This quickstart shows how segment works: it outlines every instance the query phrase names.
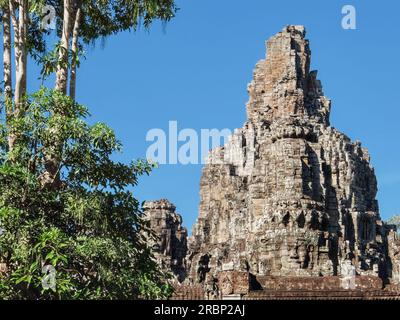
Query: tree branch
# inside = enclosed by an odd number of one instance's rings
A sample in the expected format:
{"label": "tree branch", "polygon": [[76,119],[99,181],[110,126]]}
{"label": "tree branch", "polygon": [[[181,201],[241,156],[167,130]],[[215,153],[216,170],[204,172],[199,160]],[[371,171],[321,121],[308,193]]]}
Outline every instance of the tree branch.
{"label": "tree branch", "polygon": [[4,72],[3,70],[4,75],[3,79],[4,83],[4,91],[6,115],[6,119],[9,119],[9,117],[12,112],[12,76],[11,53],[11,21],[10,10],[8,4],[3,8],[2,18],[3,28],[3,66]]}
{"label": "tree branch", "polygon": [[76,71],[77,67],[78,49],[79,32],[81,15],[81,2],[77,0],[77,6],[75,14],[75,19],[73,29],[71,50],[72,52],[72,56],[70,76],[70,83],[69,94],[71,98],[75,101],[76,95]]}

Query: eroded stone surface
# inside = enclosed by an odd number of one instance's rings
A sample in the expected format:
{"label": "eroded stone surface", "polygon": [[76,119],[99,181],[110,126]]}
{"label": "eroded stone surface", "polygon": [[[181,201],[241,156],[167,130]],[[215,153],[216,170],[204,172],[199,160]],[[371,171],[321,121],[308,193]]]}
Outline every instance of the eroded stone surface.
{"label": "eroded stone surface", "polygon": [[145,214],[144,217],[149,223],[149,227],[154,233],[155,238],[147,235],[150,243],[149,244],[155,253],[155,257],[162,268],[169,271],[171,270],[179,282],[183,281],[186,276],[186,259],[185,259],[187,251],[187,230],[182,225],[182,219],[181,215],[175,212],[176,207],[166,199],[155,201],[148,201],[144,203],[143,208]]}
{"label": "eroded stone surface", "polygon": [[316,71],[310,71],[311,50],[303,26],[289,26],[267,41],[267,58],[257,63],[252,80],[248,87],[247,120],[241,129],[236,129],[226,145],[211,151],[201,177],[199,215],[190,238],[186,255],[186,230],[181,225],[181,217],[175,213],[175,207],[166,200],[149,202],[144,206],[152,228],[160,239],[153,244],[163,268],[170,268],[182,283],[178,284],[174,299],[203,298],[211,299],[238,296],[248,299],[293,298],[330,298],[332,294],[344,298],[399,298],[400,278],[400,244],[394,226],[387,225],[381,220],[376,196],[377,182],[368,152],[358,141],[354,142],[329,124],[331,102],[324,94]]}
{"label": "eroded stone surface", "polygon": [[395,279],[399,278],[398,246],[394,240],[388,243],[389,230],[381,220],[376,198],[377,183],[368,152],[358,141],[354,142],[330,125],[329,118],[331,102],[324,94],[316,71],[310,71],[310,50],[303,26],[289,26],[267,41],[267,58],[257,63],[252,80],[248,87],[249,99],[247,106],[248,119],[242,128],[235,131],[226,145],[211,152],[202,173],[200,188],[201,199],[198,218],[189,241],[188,272],[188,283],[215,283],[220,271],[246,271],[256,276],[342,276],[342,267],[349,261],[356,268],[356,274]]}

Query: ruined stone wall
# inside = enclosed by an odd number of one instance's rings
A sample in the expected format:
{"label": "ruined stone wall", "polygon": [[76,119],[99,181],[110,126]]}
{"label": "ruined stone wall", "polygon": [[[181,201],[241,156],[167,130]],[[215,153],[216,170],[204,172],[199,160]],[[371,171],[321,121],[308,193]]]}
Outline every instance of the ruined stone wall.
{"label": "ruined stone wall", "polygon": [[148,201],[143,204],[144,217],[148,224],[149,229],[153,232],[153,236],[147,232],[145,236],[148,238],[149,245],[152,249],[159,264],[164,270],[171,271],[179,282],[182,282],[186,276],[187,233],[187,229],[182,226],[182,216],[175,212],[175,206],[166,199],[155,201]]}
{"label": "ruined stone wall", "polygon": [[[156,257],[164,269],[171,270],[177,276],[175,299],[217,299],[236,296],[248,299],[295,298],[327,298],[398,299],[400,290],[400,244],[395,227],[385,224],[380,218],[377,200],[377,182],[368,151],[358,141],[354,142],[329,124],[331,102],[324,94],[316,71],[310,71],[311,50],[303,26],[289,26],[267,41],[267,58],[257,63],[252,80],[248,87],[249,99],[246,107],[248,118],[243,127],[234,131],[227,144],[211,151],[201,176],[199,215],[187,244],[187,233],[179,214],[175,213],[175,206],[166,200],[146,202],[144,208],[150,227],[158,237],[148,240],[156,253]],[[354,287],[344,288],[341,284],[351,273]]]}
{"label": "ruined stone wall", "polygon": [[331,102],[324,95],[316,71],[310,71],[311,53],[303,26],[288,26],[267,42],[267,58],[257,63],[253,78],[248,87],[249,99],[247,106],[248,119],[242,128],[236,130],[226,145],[212,151],[203,170],[200,185],[200,198],[199,215],[190,238],[188,262],[189,282],[212,282],[225,267],[239,271],[247,271],[258,276],[330,276],[341,275],[342,266],[348,259],[360,275],[378,276],[382,278],[392,277],[387,228],[381,220],[376,199],[377,183],[367,150],[331,126],[329,120]]}

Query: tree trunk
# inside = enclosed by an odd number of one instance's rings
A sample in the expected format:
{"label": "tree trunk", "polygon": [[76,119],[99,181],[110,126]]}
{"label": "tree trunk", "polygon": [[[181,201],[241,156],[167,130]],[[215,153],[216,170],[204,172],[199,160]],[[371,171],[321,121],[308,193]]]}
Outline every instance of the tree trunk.
{"label": "tree trunk", "polygon": [[[24,78],[23,71],[25,67],[23,62],[20,61],[26,61],[24,57],[24,49],[26,38],[21,31],[25,29],[20,26],[27,21],[23,18],[26,12],[24,9],[26,0],[21,0],[18,11],[19,11],[19,16],[17,19],[16,12],[16,2],[13,0],[8,1],[9,7],[9,12],[11,19],[13,29],[14,37],[14,47],[15,69],[15,81],[14,100],[14,104],[10,103],[11,107],[8,108],[7,120],[10,120],[20,114],[21,104],[25,86],[26,90],[26,85],[24,86]],[[18,136],[11,130],[8,136],[8,140],[9,150],[12,151]],[[22,6],[22,12],[20,11]]]}
{"label": "tree trunk", "polygon": [[[17,43],[16,54],[16,75],[15,94],[14,92],[15,100],[15,116],[19,115],[21,111],[24,94],[26,93],[26,54],[26,34],[27,26],[26,28],[27,18],[27,0],[20,0],[18,9],[19,13],[17,27],[18,31],[14,38],[15,38],[14,42]],[[15,34],[15,27],[14,32]]]}
{"label": "tree trunk", "polygon": [[[10,0],[9,3],[9,9],[13,28],[14,38],[14,49],[15,67],[15,71],[16,79],[18,78],[19,62],[19,56],[21,55],[20,48],[18,19],[16,17],[16,9],[15,5],[14,0]],[[16,85],[14,93],[14,102],[19,101],[18,96],[19,98],[20,92],[20,88],[19,84],[17,87],[17,82],[16,80]]]}
{"label": "tree trunk", "polygon": [[16,17],[16,9],[15,2],[12,0],[9,1],[11,19],[13,27],[14,35],[15,57],[15,69],[16,77],[14,97],[15,107],[14,113],[17,115],[21,112],[21,105],[23,97],[26,92],[26,70],[27,54],[26,50],[27,32],[27,27],[28,17],[27,13],[28,9],[28,0],[20,0],[18,8],[18,20]]}
{"label": "tree trunk", "polygon": [[59,58],[56,75],[56,83],[55,88],[65,94],[67,93],[68,71],[68,55],[70,36],[71,31],[70,30],[70,23],[71,17],[70,13],[71,11],[71,0],[64,0],[63,23],[61,40],[60,45]]}
{"label": "tree trunk", "polygon": [[[68,54],[71,29],[71,0],[64,0],[63,19],[62,33],[61,37],[57,69],[56,76],[55,89],[66,95],[67,93],[68,73],[69,67],[68,68],[69,52]],[[43,188],[56,189],[61,186],[60,171],[60,156],[59,152],[62,148],[61,146],[62,142],[58,137],[58,133],[56,129],[53,129],[53,138],[51,144],[46,146],[46,151],[44,156],[45,160],[44,165],[45,169],[40,178],[41,184]]]}
{"label": "tree trunk", "polygon": [[3,24],[3,69],[4,69],[3,73],[5,105],[6,120],[7,118],[8,120],[12,112],[12,77],[11,54],[11,32],[10,28],[11,26],[11,22],[10,11],[8,5],[3,8],[2,22]]}
{"label": "tree trunk", "polygon": [[77,65],[76,60],[78,56],[78,49],[79,29],[80,25],[81,13],[80,3],[78,0],[78,6],[76,10],[75,19],[73,28],[72,41],[71,47],[72,55],[71,67],[70,76],[70,85],[69,94],[72,99],[75,100],[76,96],[76,71]]}
{"label": "tree trunk", "polygon": [[23,26],[23,39],[22,37],[23,45],[23,57],[22,74],[23,72],[22,79],[22,93],[24,96],[27,92],[27,65],[28,55],[27,40],[28,34],[29,12],[29,0],[25,0],[23,4],[24,6],[24,13],[23,17],[24,21]]}

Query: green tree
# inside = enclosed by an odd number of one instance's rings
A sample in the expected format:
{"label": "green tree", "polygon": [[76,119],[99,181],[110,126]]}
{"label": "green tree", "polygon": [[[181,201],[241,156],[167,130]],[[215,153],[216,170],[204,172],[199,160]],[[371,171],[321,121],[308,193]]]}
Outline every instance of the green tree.
{"label": "green tree", "polygon": [[[122,149],[112,130],[104,124],[87,125],[88,110],[75,101],[76,70],[79,65],[79,54],[87,44],[125,30],[135,30],[141,23],[147,29],[154,20],[169,21],[175,14],[176,8],[173,0],[48,0],[0,0],[0,5],[3,40],[3,75],[2,102],[5,112],[0,120],[0,298],[41,299],[76,299],[151,298],[164,297],[171,293],[167,275],[160,271],[140,231],[146,228],[138,200],[133,195],[131,190],[140,175],[149,173],[153,166],[143,161],[126,164],[113,161],[111,156]],[[55,73],[54,89],[43,89],[30,95],[27,80],[29,55],[42,66],[42,78]],[[49,32],[40,28],[42,10],[48,3],[56,9],[58,39],[49,51]],[[55,274],[55,286],[47,284],[51,280]]]}
{"label": "green tree", "polygon": [[[90,127],[84,120],[88,113],[87,109],[56,90],[47,90],[43,88],[29,99],[24,115],[11,125],[1,127],[0,198],[0,258],[5,266],[0,277],[0,298],[71,299],[153,298],[164,297],[170,293],[165,274],[160,271],[139,232],[146,227],[142,220],[139,202],[135,199],[129,187],[137,184],[138,175],[150,173],[151,165],[142,161],[125,164],[111,160],[112,154],[121,150],[121,145],[110,128],[100,122]],[[61,147],[53,150],[60,160],[61,184],[57,189],[43,187],[40,181],[48,148],[54,144],[54,140],[62,141]],[[7,143],[8,127],[19,132],[22,138],[17,140],[15,148],[18,152],[11,163],[7,157]],[[45,266],[55,267],[55,288],[49,288],[43,285],[47,275],[42,271]],[[58,134],[54,136],[54,128]]]}
{"label": "green tree", "polygon": [[[6,111],[7,120],[20,117],[24,111],[25,97],[28,91],[27,85],[28,57],[29,53],[42,67],[42,76],[45,77],[55,72],[55,89],[75,100],[76,92],[76,76],[79,63],[79,55],[85,44],[93,43],[99,38],[104,38],[122,31],[129,30],[135,31],[141,24],[148,29],[155,20],[166,22],[173,18],[177,10],[173,0],[39,0],[0,0],[0,9],[2,14],[3,48],[4,90],[3,101]],[[50,5],[55,8],[57,21],[57,32],[58,40],[49,52],[46,36],[49,32],[40,27],[45,5]],[[58,178],[56,170],[58,159],[47,157],[43,182],[47,184],[51,182],[58,183]],[[14,146],[15,142],[18,138],[18,132],[9,131],[8,143],[11,150]],[[15,85],[12,89],[12,79],[13,69],[15,74],[14,79]],[[11,47],[15,47],[13,60]],[[15,65],[12,69],[12,60]]]}

